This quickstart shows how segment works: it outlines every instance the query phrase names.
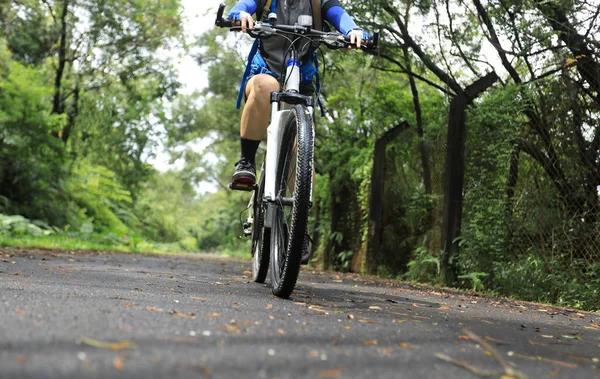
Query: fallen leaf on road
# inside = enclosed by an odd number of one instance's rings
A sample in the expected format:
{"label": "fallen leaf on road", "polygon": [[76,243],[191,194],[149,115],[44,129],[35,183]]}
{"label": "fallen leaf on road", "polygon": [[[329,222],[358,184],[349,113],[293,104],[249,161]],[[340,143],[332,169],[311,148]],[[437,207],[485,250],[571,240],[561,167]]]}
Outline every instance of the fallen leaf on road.
{"label": "fallen leaf on road", "polygon": [[377,345],[377,340],[367,340],[363,341],[363,343],[365,346],[372,346]]}
{"label": "fallen leaf on road", "polygon": [[334,369],[330,370],[324,370],[319,372],[319,377],[324,378],[334,378],[339,377],[341,376],[343,372],[342,369]]}
{"label": "fallen leaf on road", "polygon": [[108,342],[100,341],[86,337],[81,337],[80,342],[93,347],[100,348],[109,349],[113,351],[117,351],[129,349],[134,349],[138,347],[132,342],[126,340],[122,340],[118,342]]}
{"label": "fallen leaf on road", "polygon": [[130,302],[126,302],[128,303],[125,303],[125,307],[127,308],[131,308],[133,305],[134,304]]}
{"label": "fallen leaf on road", "polygon": [[539,335],[544,338],[550,338],[548,339],[554,338],[552,335]]}
{"label": "fallen leaf on road", "polygon": [[231,333],[235,333],[239,331],[239,327],[236,325],[229,324],[225,324],[223,327],[226,332]]}
{"label": "fallen leaf on road", "polygon": [[116,370],[117,369],[119,371],[123,371],[124,367],[124,365],[123,361],[120,357],[116,357],[113,361],[113,364]]}
{"label": "fallen leaf on road", "polygon": [[470,337],[469,337],[465,335],[460,335],[458,336],[460,340],[470,340]]}
{"label": "fallen leaf on road", "polygon": [[196,316],[193,314],[189,314],[181,313],[177,311],[173,311],[172,314],[178,317],[184,318],[187,319],[196,319]]}
{"label": "fallen leaf on road", "polygon": [[272,309],[273,307],[273,305],[272,304],[268,304],[266,308],[268,310]]}
{"label": "fallen leaf on road", "polygon": [[377,350],[378,354],[385,356],[388,356],[392,354],[395,350],[394,348],[378,348]]}
{"label": "fallen leaf on road", "polygon": [[393,322],[396,323],[403,323],[407,321],[404,319],[394,319]]}
{"label": "fallen leaf on road", "polygon": [[532,340],[528,340],[528,343],[532,345],[543,346],[547,346],[547,344],[536,342]]}
{"label": "fallen leaf on road", "polygon": [[283,329],[279,329],[277,330],[278,334],[280,334],[281,336],[285,336],[286,334],[286,333]]}
{"label": "fallen leaf on road", "polygon": [[347,318],[353,320],[354,319],[354,315],[350,314],[349,315],[348,313]]}
{"label": "fallen leaf on road", "polygon": [[15,358],[16,363],[19,364],[24,364],[28,361],[28,357],[23,355],[17,355]]}
{"label": "fallen leaf on road", "polygon": [[409,344],[408,344],[404,342],[398,342],[398,345],[402,347],[403,348],[408,348],[410,347]]}
{"label": "fallen leaf on road", "polygon": [[208,318],[216,318],[222,316],[218,313],[213,313],[205,316]]}
{"label": "fallen leaf on road", "polygon": [[348,325],[343,327],[345,328],[343,329],[350,330],[352,329],[352,327]]}
{"label": "fallen leaf on road", "polygon": [[211,299],[198,297],[194,296],[193,296],[190,298],[200,301],[211,301]]}
{"label": "fallen leaf on road", "polygon": [[26,316],[28,314],[25,311],[18,309],[17,308],[15,312],[20,315],[22,316]]}
{"label": "fallen leaf on road", "polygon": [[358,320],[360,323],[375,324],[376,324],[376,322],[371,320],[365,319],[360,319]]}
{"label": "fallen leaf on road", "polygon": [[382,310],[382,308],[378,306],[370,306],[369,309],[374,310]]}
{"label": "fallen leaf on road", "polygon": [[442,310],[451,310],[451,308],[447,306],[443,306],[438,309]]}
{"label": "fallen leaf on road", "polygon": [[152,311],[163,312],[164,310],[165,309],[154,307],[155,306],[149,307],[151,306],[146,306],[146,310]]}

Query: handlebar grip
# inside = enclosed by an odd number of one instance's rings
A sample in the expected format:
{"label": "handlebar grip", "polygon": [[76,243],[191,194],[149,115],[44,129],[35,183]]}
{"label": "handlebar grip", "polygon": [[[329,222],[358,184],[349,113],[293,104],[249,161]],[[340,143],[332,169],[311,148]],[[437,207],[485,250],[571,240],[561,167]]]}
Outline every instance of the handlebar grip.
{"label": "handlebar grip", "polygon": [[224,3],[221,3],[219,7],[215,23],[216,26],[221,27],[231,27],[233,26],[231,21],[227,19],[223,18],[223,16],[226,6]]}
{"label": "handlebar grip", "polygon": [[[376,50],[378,46],[379,34],[380,33],[374,33],[371,38],[366,44],[362,44],[361,46],[361,50],[371,51],[372,50]],[[351,47],[355,45],[351,43],[348,37],[346,37],[345,47]]]}

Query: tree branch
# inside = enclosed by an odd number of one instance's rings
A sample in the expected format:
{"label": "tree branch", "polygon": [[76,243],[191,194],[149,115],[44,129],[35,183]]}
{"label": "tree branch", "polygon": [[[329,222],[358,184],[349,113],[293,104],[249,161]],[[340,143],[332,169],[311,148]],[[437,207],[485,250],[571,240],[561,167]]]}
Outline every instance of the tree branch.
{"label": "tree branch", "polygon": [[404,24],[396,10],[395,10],[386,4],[383,7],[385,11],[389,13],[393,17],[401,32],[405,42],[415,53],[429,70],[433,72],[439,79],[456,93],[462,93],[462,87],[445,72],[439,68],[411,37],[405,24]]}

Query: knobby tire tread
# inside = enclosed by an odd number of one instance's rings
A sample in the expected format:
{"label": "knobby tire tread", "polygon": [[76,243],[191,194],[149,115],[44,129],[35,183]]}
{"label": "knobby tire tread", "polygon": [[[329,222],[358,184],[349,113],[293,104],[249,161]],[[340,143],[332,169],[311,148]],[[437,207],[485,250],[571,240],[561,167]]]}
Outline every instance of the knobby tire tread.
{"label": "knobby tire tread", "polygon": [[[263,166],[255,195],[253,207],[253,228],[252,241],[253,265],[252,269],[253,281],[257,283],[263,283],[265,282],[269,267],[270,253],[270,229],[264,227],[265,210],[265,205],[263,201],[264,197],[265,175]],[[255,243],[259,243],[260,247],[256,250]],[[257,263],[259,267],[255,267]]]}
{"label": "knobby tire tread", "polygon": [[[276,193],[279,193],[286,159],[288,154],[288,150],[293,148],[294,133],[297,139],[296,174],[294,192],[294,202],[289,230],[289,237],[283,267],[278,278],[279,270],[276,266],[276,261],[272,256],[278,252],[272,252],[270,261],[273,294],[279,297],[286,298],[290,296],[293,291],[299,275],[303,245],[307,228],[310,205],[310,197],[312,189],[312,179],[314,156],[314,146],[312,126],[312,118],[306,107],[302,105],[296,105],[290,112],[285,123],[278,161],[276,181]],[[278,244],[274,241],[277,235],[275,224],[278,221],[276,215],[273,220],[274,225],[271,231],[271,251]]]}

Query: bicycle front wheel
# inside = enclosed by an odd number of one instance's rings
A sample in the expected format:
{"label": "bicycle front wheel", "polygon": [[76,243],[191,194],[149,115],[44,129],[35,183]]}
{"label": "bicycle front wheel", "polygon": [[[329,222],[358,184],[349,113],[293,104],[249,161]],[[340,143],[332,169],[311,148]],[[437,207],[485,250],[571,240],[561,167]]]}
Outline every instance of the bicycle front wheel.
{"label": "bicycle front wheel", "polygon": [[253,206],[252,212],[253,216],[252,243],[252,277],[254,282],[260,283],[264,283],[268,271],[270,248],[269,250],[270,238],[270,228],[264,228],[264,221],[265,212],[264,193],[265,180],[264,171],[264,163],[263,166],[257,188],[254,193]]}
{"label": "bicycle front wheel", "polygon": [[302,105],[296,105],[290,112],[284,124],[276,174],[276,197],[273,215],[271,234],[270,258],[272,289],[274,295],[285,298],[289,297],[295,286],[299,273],[302,253],[307,227],[311,197],[314,154],[314,141],[312,125],[312,116],[306,107]]}

